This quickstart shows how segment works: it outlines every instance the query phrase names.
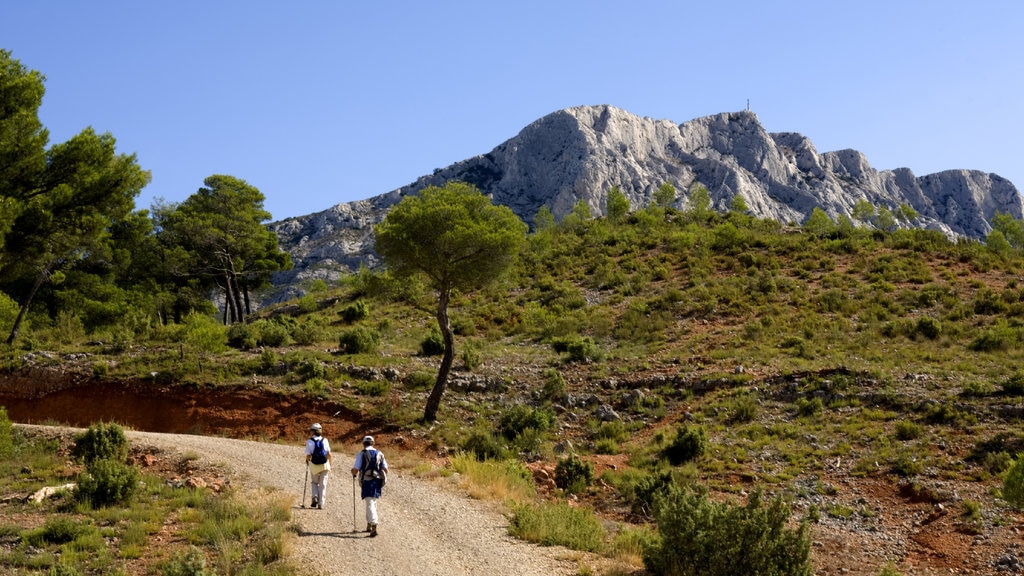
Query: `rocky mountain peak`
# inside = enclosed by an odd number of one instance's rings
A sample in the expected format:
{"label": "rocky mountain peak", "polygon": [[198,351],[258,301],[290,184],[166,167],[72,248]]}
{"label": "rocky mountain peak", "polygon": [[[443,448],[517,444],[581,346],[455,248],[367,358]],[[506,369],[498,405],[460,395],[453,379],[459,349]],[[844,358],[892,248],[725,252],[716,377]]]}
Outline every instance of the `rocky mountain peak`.
{"label": "rocky mountain peak", "polygon": [[1024,218],[1024,201],[1013,184],[998,175],[970,170],[950,170],[919,177],[906,168],[876,171],[861,152],[850,149],[819,153],[807,137],[793,132],[768,133],[752,111],[729,112],[697,118],[683,123],[640,117],[610,105],[574,107],[556,111],[529,124],[519,134],[485,154],[466,159],[422,177],[402,188],[365,200],[340,204],[318,213],[273,223],[283,248],[291,253],[296,268],[277,277],[275,301],[301,293],[301,281],[319,278],[332,279],[363,264],[373,266],[378,263],[373,251],[372,228],[401,197],[454,180],[468,181],[530,223],[541,206],[547,206],[558,220],[570,212],[578,201],[586,202],[593,214],[604,214],[608,190],[616,185],[636,210],[652,203],[655,190],[668,181],[678,190],[675,206],[686,208],[686,192],[695,182],[706,186],[716,209],[726,210],[736,195],[742,197],[753,216],[802,223],[816,206],[833,217],[850,214],[858,201],[892,209],[906,203],[920,215],[912,225],[938,230],[950,237],[984,238],[991,230],[990,221],[997,211]]}

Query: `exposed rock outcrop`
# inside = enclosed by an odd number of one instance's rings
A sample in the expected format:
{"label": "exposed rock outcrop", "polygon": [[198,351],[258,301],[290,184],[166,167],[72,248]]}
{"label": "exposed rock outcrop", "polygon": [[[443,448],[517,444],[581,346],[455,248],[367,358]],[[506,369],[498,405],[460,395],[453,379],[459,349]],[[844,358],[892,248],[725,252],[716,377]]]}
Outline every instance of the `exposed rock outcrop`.
{"label": "exposed rock outcrop", "polygon": [[708,188],[715,209],[726,210],[736,195],[741,196],[753,215],[801,224],[817,206],[833,217],[851,216],[854,205],[863,199],[873,206],[893,209],[905,204],[917,211],[918,219],[902,224],[938,230],[950,237],[984,238],[991,229],[990,221],[997,211],[1024,218],[1024,201],[1013,184],[998,175],[970,170],[953,170],[917,177],[907,168],[878,171],[856,149],[819,153],[808,138],[796,133],[768,133],[753,112],[742,111],[698,118],[681,124],[637,116],[609,105],[576,107],[558,111],[537,120],[488,153],[453,164],[397,190],[363,201],[339,204],[324,211],[271,224],[284,248],[291,254],[296,268],[275,277],[276,292],[270,300],[283,300],[301,293],[303,280],[336,278],[341,272],[379,264],[372,250],[372,228],[401,197],[454,179],[469,182],[491,196],[494,203],[508,206],[527,223],[545,204],[558,219],[571,212],[577,202],[583,200],[595,215],[604,213],[608,190],[617,185],[635,210],[652,203],[655,191],[667,181],[677,188],[676,207],[686,208],[686,191],[697,181]]}

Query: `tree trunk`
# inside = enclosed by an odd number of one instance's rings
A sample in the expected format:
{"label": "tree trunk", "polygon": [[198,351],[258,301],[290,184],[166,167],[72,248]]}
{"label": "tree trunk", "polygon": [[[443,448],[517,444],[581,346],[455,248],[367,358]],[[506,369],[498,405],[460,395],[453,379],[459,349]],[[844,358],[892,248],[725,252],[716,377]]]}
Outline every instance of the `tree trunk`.
{"label": "tree trunk", "polygon": [[40,273],[20,309],[16,318],[10,334],[6,342],[9,345],[13,345],[20,331],[20,327],[23,321],[25,315],[31,304],[38,290],[50,277],[51,269],[57,260],[53,260],[46,265]]}
{"label": "tree trunk", "polygon": [[435,422],[441,399],[446,389],[448,376],[452,366],[454,357],[454,339],[448,314],[448,309],[451,293],[451,288],[440,291],[438,302],[437,316],[438,324],[442,334],[444,345],[444,353],[435,384],[428,398],[423,418],[424,422]]}

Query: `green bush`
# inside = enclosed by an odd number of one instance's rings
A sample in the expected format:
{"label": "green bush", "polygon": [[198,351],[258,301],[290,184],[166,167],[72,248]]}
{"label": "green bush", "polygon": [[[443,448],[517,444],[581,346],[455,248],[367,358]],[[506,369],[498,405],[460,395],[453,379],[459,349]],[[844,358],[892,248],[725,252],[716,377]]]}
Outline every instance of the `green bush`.
{"label": "green bush", "polygon": [[300,312],[307,314],[317,311],[319,307],[317,300],[313,295],[307,294],[300,297],[297,302]]}
{"label": "green bush", "polygon": [[93,507],[102,507],[126,503],[132,498],[137,490],[139,482],[141,476],[137,468],[116,460],[108,459],[101,459],[93,462],[87,467],[86,471],[79,475],[75,495],[79,501],[90,503]]}
{"label": "green bush", "polygon": [[283,346],[288,343],[290,336],[290,332],[289,328],[278,322],[274,321],[258,322],[259,336],[259,344],[263,346],[276,347]]}
{"label": "green bush", "polygon": [[677,466],[696,459],[705,453],[707,446],[707,436],[705,430],[699,426],[683,426],[677,433],[676,438],[662,452],[672,465]]}
{"label": "green bush", "polygon": [[369,313],[369,306],[365,301],[361,299],[351,303],[342,309],[339,314],[344,321],[350,324],[366,318]]}
{"label": "green bush", "polygon": [[906,420],[901,420],[895,424],[895,435],[896,439],[903,441],[911,440],[919,438],[923,432],[922,426],[912,421]]}
{"label": "green bush", "polygon": [[91,526],[84,524],[69,516],[50,516],[41,527],[22,533],[22,538],[32,546],[43,548],[48,544],[65,544],[71,542],[93,529]]}
{"label": "green bush", "polygon": [[435,329],[430,332],[420,343],[420,354],[423,356],[441,356],[444,352],[444,343],[443,338],[439,331]]}
{"label": "green bush", "polygon": [[1016,372],[1001,383],[1002,392],[1009,395],[1024,395],[1024,373]]}
{"label": "green bush", "polygon": [[577,494],[585,491],[587,487],[592,484],[594,477],[594,469],[592,464],[573,455],[567,458],[560,459],[556,465],[555,472],[555,482],[556,486],[568,492]]}
{"label": "green bush", "polygon": [[499,433],[508,440],[513,440],[528,430],[533,430],[544,433],[552,427],[555,417],[550,412],[525,405],[517,404],[502,413],[499,420]]}
{"label": "green bush", "polygon": [[361,326],[357,326],[342,332],[339,338],[339,351],[344,354],[350,354],[371,353],[375,351],[379,345],[380,340],[380,336],[377,331]]}
{"label": "green bush", "polygon": [[411,373],[404,377],[403,384],[406,389],[411,391],[420,390],[424,390],[432,388],[436,380],[436,375],[428,372],[421,371],[417,371]]}
{"label": "green bush", "polygon": [[1002,495],[1005,500],[1017,509],[1024,509],[1024,454],[1018,454],[1016,458],[1005,475],[1003,484]]}
{"label": "green bush", "polygon": [[811,543],[806,522],[795,528],[786,527],[791,515],[791,509],[779,497],[764,506],[759,490],[751,494],[745,506],[711,500],[705,491],[671,486],[656,498],[655,513],[659,538],[643,552],[644,565],[651,574],[678,576],[734,576],[740,574],[783,576],[810,576],[812,568],[810,558]]}
{"label": "green bush", "polygon": [[604,357],[604,353],[590,337],[582,337],[574,335],[565,337],[555,338],[551,340],[552,349],[558,354],[567,353],[569,362],[576,362],[585,363],[602,361]]}
{"label": "green bush", "polygon": [[482,361],[482,356],[478,345],[468,344],[463,349],[461,356],[463,364],[463,368],[469,371],[473,371],[481,365]]}
{"label": "green bush", "polygon": [[564,403],[568,397],[568,388],[565,380],[561,373],[554,369],[549,368],[543,373],[544,380],[541,390],[541,395],[544,400],[556,403]]}
{"label": "green bush", "polygon": [[748,423],[753,421],[757,416],[759,407],[756,395],[752,393],[747,393],[738,396],[730,403],[729,410],[729,422],[735,424]]}
{"label": "green bush", "polygon": [[664,470],[659,472],[643,473],[624,476],[623,480],[618,486],[618,490],[625,502],[629,504],[631,513],[648,518],[652,515],[656,498],[674,484],[674,479],[670,470]]}
{"label": "green bush", "polygon": [[504,460],[507,456],[507,450],[499,438],[490,432],[478,430],[472,433],[462,442],[461,447],[465,452],[473,454],[476,459],[480,461],[491,460]]}
{"label": "green bush", "polygon": [[115,423],[106,424],[100,423],[91,426],[84,432],[75,437],[72,454],[75,459],[89,465],[99,460],[113,460],[124,463],[128,454],[128,441],[122,427]]}
{"label": "green bush", "polygon": [[328,332],[326,328],[319,322],[314,320],[315,316],[310,316],[300,322],[291,329],[290,336],[295,343],[301,346],[307,346],[315,344],[326,339]]}
{"label": "green bush", "polygon": [[390,383],[385,380],[376,380],[372,381],[357,381],[354,385],[359,394],[366,396],[380,397],[386,395],[390,390]]}
{"label": "green bush", "polygon": [[227,331],[228,345],[233,348],[244,350],[255,349],[258,344],[258,335],[256,330],[251,324],[239,323],[230,326]]}
{"label": "green bush", "polygon": [[315,359],[302,359],[295,367],[294,374],[303,382],[313,379],[325,379],[328,375],[328,370],[326,365],[319,360]]}
{"label": "green bush", "polygon": [[569,361],[582,363],[599,362],[604,359],[604,354],[591,338],[587,337],[570,343],[567,348],[568,356]]}
{"label": "green bush", "polygon": [[820,415],[824,409],[824,403],[820,397],[816,397],[809,399],[803,397],[796,399],[797,412],[799,416],[813,416]]}

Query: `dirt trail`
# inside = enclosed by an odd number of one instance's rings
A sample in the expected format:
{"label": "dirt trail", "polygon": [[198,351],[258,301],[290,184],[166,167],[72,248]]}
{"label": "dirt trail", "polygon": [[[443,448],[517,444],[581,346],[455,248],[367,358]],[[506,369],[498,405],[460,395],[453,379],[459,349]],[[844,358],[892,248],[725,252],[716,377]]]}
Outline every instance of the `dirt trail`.
{"label": "dirt trail", "polygon": [[[469,499],[446,487],[417,478],[394,466],[380,504],[380,536],[371,539],[366,532],[355,532],[353,522],[353,483],[349,472],[351,456],[359,449],[358,445],[332,444],[336,466],[328,485],[326,507],[321,510],[300,507],[305,479],[303,446],[266,443],[215,437],[133,431],[128,433],[133,444],[146,444],[170,450],[200,454],[204,463],[229,466],[243,483],[278,488],[296,496],[292,519],[300,529],[293,557],[301,562],[304,574],[331,575],[367,572],[399,576],[445,576],[495,574],[546,575],[575,574],[579,569],[564,549],[540,547],[508,537],[506,519],[489,503]],[[365,525],[362,503],[358,501],[355,514],[355,529],[363,530]]]}

